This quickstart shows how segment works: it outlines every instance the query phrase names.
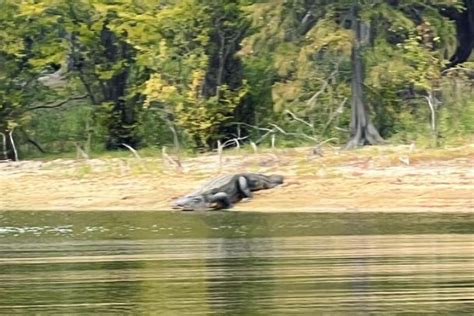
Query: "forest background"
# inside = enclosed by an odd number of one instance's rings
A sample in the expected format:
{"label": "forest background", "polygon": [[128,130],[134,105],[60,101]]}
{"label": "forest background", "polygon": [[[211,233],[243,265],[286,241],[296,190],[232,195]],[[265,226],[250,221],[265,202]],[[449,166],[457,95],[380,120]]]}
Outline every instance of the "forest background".
{"label": "forest background", "polygon": [[431,147],[462,144],[472,141],[474,126],[474,64],[472,54],[474,43],[474,1],[470,0],[312,0],[223,1],[192,0],[0,0],[0,159],[24,159],[48,155],[58,156],[79,151],[85,155],[123,148],[155,148],[172,147],[176,150],[205,151],[241,144],[288,146],[334,144],[351,148],[369,144],[400,143]]}

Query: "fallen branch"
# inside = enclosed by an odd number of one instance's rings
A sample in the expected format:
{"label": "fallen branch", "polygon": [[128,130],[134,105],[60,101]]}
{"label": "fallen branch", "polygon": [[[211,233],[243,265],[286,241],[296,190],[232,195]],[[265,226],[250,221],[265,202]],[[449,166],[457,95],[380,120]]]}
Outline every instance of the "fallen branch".
{"label": "fallen branch", "polygon": [[284,112],[290,115],[293,119],[302,123],[310,127],[314,133],[314,126],[308,122],[296,116],[295,114],[288,110],[285,110]]}
{"label": "fallen branch", "polygon": [[331,141],[336,140],[338,139],[336,138],[330,138],[328,139],[327,139],[319,143],[318,146],[320,146]]}
{"label": "fallen branch", "polygon": [[321,147],[323,145],[333,140],[337,140],[337,138],[330,138],[321,142],[314,147],[312,148],[310,153],[313,155],[317,155],[321,157],[325,156],[324,155],[323,151]]}
{"label": "fallen branch", "polygon": [[[272,123],[268,124],[274,128],[264,128],[256,126],[241,122],[231,122],[230,124],[242,125],[250,127],[259,130],[267,132],[254,143],[259,144],[265,138],[269,135],[273,135],[277,131],[283,134],[283,135],[297,137],[302,137],[315,142],[317,143],[318,142],[317,138],[308,135],[304,133],[295,133],[287,132],[277,125]],[[310,124],[307,121],[306,124]]]}
{"label": "fallen branch", "polygon": [[258,144],[265,138],[270,134],[275,132],[274,129],[266,128],[259,127],[257,126],[242,122],[231,122],[228,124],[233,125],[238,125],[236,126],[240,127],[240,125],[246,126],[260,131],[264,131],[267,132],[254,143]]}
{"label": "fallen branch", "polygon": [[269,124],[272,126],[281,133],[288,136],[299,137],[301,136],[305,138],[313,141],[317,143],[319,141],[314,137],[310,136],[304,133],[295,133],[287,132],[280,127],[275,124],[271,123]]}
{"label": "fallen branch", "polygon": [[162,156],[165,160],[166,161],[171,165],[175,165],[179,173],[180,172],[182,171],[182,165],[180,160],[176,160],[172,158],[172,157],[168,155],[166,151],[167,147],[165,146],[163,146],[162,149]]}
{"label": "fallen branch", "polygon": [[[248,138],[248,136],[244,136],[246,137],[236,137],[228,140],[222,144],[221,144],[223,148],[224,148],[233,143],[235,143],[236,147],[239,149],[240,149],[240,141]],[[219,144],[219,141],[218,142]]]}
{"label": "fallen branch", "polygon": [[131,151],[135,157],[136,159],[140,160],[142,159],[136,150],[134,149],[130,146],[124,143],[121,143],[121,145],[125,147]]}
{"label": "fallen branch", "polygon": [[255,142],[256,144],[260,144],[268,135],[273,135],[275,131],[274,130],[270,130],[267,132],[257,140]]}
{"label": "fallen branch", "polygon": [[238,141],[248,138],[248,136],[244,136],[246,137],[239,137],[233,138],[228,140],[223,143],[221,143],[219,139],[217,142],[217,149],[219,160],[219,169],[221,169],[223,164],[222,165],[223,155],[223,149],[231,144],[235,143],[237,149],[239,150],[240,148],[240,142]]}
{"label": "fallen branch", "polygon": [[399,156],[399,161],[408,166],[410,165],[410,160],[409,156],[401,156],[400,158]]}
{"label": "fallen branch", "polygon": [[250,144],[255,154],[259,153],[258,152],[258,148],[256,144],[254,142],[250,141]]}

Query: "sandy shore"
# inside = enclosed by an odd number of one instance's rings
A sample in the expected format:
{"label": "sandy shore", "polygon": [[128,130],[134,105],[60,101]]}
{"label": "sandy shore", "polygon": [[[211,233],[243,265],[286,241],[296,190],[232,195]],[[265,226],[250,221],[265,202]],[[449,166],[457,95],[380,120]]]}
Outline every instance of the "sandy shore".
{"label": "sandy shore", "polygon": [[216,154],[183,159],[181,170],[160,157],[154,158],[118,158],[100,159],[6,162],[0,163],[0,210],[74,210],[78,211],[99,210],[130,210],[169,211],[172,200],[193,190],[209,179],[222,173],[248,172],[277,173],[286,176],[286,184],[275,189],[257,192],[252,201],[237,204],[231,211],[294,212],[350,212],[354,211],[399,212],[474,212],[474,145],[457,148],[438,150],[418,150],[405,146],[392,146],[372,147],[349,152],[331,148],[325,149],[323,157],[310,154],[310,148],[303,148],[256,153],[226,152],[220,163]]}

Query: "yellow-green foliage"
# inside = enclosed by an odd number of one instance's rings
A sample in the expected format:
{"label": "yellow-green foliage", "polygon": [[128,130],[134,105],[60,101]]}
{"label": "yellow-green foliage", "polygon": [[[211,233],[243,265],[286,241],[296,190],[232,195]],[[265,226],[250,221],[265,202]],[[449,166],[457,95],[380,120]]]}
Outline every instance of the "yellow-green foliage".
{"label": "yellow-green foliage", "polygon": [[212,141],[218,140],[221,137],[217,133],[219,127],[231,117],[235,108],[239,103],[241,99],[246,93],[246,89],[243,88],[236,91],[231,91],[227,85],[221,85],[218,89],[218,95],[206,99],[201,95],[202,87],[204,80],[204,73],[199,71],[195,71],[192,76],[192,81],[189,86],[184,100],[177,105],[176,109],[177,123],[186,130],[189,135],[201,145],[209,144]]}
{"label": "yellow-green foliage", "polygon": [[217,132],[218,128],[231,117],[235,108],[239,103],[247,91],[246,86],[236,91],[230,90],[227,85],[221,85],[218,89],[218,95],[205,99],[201,92],[205,74],[203,70],[195,70],[192,74],[190,83],[185,88],[180,90],[166,82],[163,79],[159,74],[155,74],[147,81],[144,93],[146,97],[145,105],[149,106],[152,102],[157,102],[165,105],[166,111],[173,114],[176,118],[176,124],[185,130],[187,134],[201,146],[208,144],[210,141],[219,139]]}
{"label": "yellow-green foliage", "polygon": [[[337,139],[342,143],[348,138],[351,115],[351,55],[355,37],[350,26],[351,10],[356,3],[364,32],[361,48],[364,70],[364,101],[383,137],[402,142],[428,142],[434,135],[440,144],[473,132],[474,120],[472,84],[466,73],[474,67],[466,63],[463,70],[445,71],[445,67],[457,44],[455,23],[442,14],[461,8],[462,0],[358,1],[247,0],[243,1],[181,0],[54,0],[16,1],[0,0],[0,129],[4,133],[13,128],[21,151],[38,150],[30,143],[26,146],[27,134],[49,151],[75,150],[74,143],[92,142],[91,147],[97,149],[113,138],[137,140],[134,145],[166,146],[177,139],[192,142],[194,147],[209,147],[218,140],[233,138],[238,130],[228,122],[241,122],[239,132],[253,134],[248,138],[255,141],[267,132],[249,126],[280,128],[288,133],[277,134],[277,144],[297,145],[310,139]],[[64,70],[63,87],[50,87],[41,83],[40,77],[57,71],[59,67]],[[435,111],[437,131],[433,131],[427,96],[439,101]],[[37,106],[54,105],[77,95],[84,98],[45,110],[31,110]]]}
{"label": "yellow-green foliage", "polygon": [[326,49],[343,54],[349,55],[352,47],[353,38],[353,34],[350,30],[342,28],[333,20],[329,18],[325,18],[320,20],[305,36],[305,45],[306,45],[313,50],[313,54],[322,49]]}

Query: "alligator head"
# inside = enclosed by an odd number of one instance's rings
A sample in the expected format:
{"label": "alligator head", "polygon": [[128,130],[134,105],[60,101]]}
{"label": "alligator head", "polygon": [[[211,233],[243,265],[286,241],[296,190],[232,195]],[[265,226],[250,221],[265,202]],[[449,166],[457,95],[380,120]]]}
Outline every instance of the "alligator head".
{"label": "alligator head", "polygon": [[174,209],[179,209],[188,211],[201,210],[209,209],[211,206],[209,202],[207,201],[203,195],[187,195],[173,202],[172,207]]}

